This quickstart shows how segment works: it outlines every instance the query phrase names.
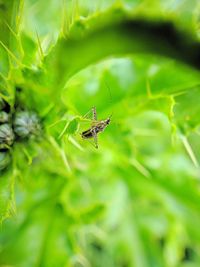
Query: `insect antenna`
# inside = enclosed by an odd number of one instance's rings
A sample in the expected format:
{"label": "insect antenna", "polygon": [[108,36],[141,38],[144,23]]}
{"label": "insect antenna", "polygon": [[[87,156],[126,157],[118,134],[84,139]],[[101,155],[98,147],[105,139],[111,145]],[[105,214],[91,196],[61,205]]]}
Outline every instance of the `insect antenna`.
{"label": "insect antenna", "polygon": [[[111,90],[107,82],[108,81],[104,81],[106,87],[109,93],[109,95],[110,101],[109,101],[111,105],[113,104],[112,93],[111,95]],[[112,109],[111,116],[110,114],[109,118],[110,120],[113,116],[113,111]]]}
{"label": "insect antenna", "polygon": [[[110,103],[112,106],[112,111],[109,117],[109,119],[113,118],[114,117],[113,114],[114,114],[113,109],[114,104],[113,103],[113,98],[111,92],[110,86],[108,85],[107,81],[104,81],[104,83],[109,93],[110,99]],[[119,122],[115,120],[112,119],[112,125],[113,125],[118,128],[119,126]]]}

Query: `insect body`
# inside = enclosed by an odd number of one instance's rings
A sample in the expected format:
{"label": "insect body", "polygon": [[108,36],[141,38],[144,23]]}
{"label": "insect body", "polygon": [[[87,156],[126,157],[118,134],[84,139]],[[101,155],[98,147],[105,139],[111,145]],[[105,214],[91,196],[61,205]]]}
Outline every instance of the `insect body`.
{"label": "insect body", "polygon": [[97,134],[100,132],[102,132],[110,122],[110,118],[108,118],[108,119],[100,121],[97,122],[92,124],[91,128],[83,132],[82,131],[82,135],[81,133],[83,139],[92,138],[94,135],[94,133]]}
{"label": "insect body", "polygon": [[87,139],[94,138],[95,148],[98,148],[98,142],[97,137],[98,133],[102,132],[110,123],[110,117],[105,120],[98,121],[97,118],[96,108],[94,106],[92,109],[93,116],[93,120],[91,126],[92,127],[87,130],[82,132],[81,135],[83,139]]}

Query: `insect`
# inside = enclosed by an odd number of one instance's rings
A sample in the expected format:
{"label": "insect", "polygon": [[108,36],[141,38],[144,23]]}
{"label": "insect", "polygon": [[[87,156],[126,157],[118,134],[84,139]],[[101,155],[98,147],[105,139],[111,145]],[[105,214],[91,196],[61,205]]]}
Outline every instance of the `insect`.
{"label": "insect", "polygon": [[[92,109],[93,119],[91,125],[91,127],[87,130],[82,132],[81,135],[83,139],[89,139],[93,138],[94,140],[95,148],[98,148],[98,139],[97,137],[100,132],[104,131],[105,128],[109,125],[111,120],[111,116],[104,120],[97,120],[97,116],[96,107],[93,107]],[[85,118],[86,116],[89,112],[84,116]]]}

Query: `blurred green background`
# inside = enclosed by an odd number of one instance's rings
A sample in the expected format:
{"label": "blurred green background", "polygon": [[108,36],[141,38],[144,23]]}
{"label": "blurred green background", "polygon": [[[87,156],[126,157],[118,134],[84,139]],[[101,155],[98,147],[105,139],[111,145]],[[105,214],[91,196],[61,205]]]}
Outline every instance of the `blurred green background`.
{"label": "blurred green background", "polygon": [[[39,139],[16,143],[12,149],[12,162],[8,169],[0,174],[0,267],[55,267],[59,266],[72,267],[200,267],[200,261],[200,137],[200,77],[197,71],[172,59],[150,54],[129,54],[116,57],[112,56],[92,64],[71,76],[63,87],[56,86],[52,77],[55,71],[61,77],[67,73],[58,64],[49,69],[45,67],[45,59],[51,53],[50,60],[54,57],[53,52],[58,40],[81,37],[91,27],[101,27],[103,13],[112,14],[120,10],[137,16],[172,20],[184,30],[189,31],[199,37],[199,4],[197,0],[149,0],[97,1],[81,0],[46,1],[42,0],[6,1],[1,0],[0,4],[1,14],[0,26],[4,33],[0,35],[1,41],[8,49],[1,45],[0,82],[0,93],[13,106],[17,98],[26,108],[36,111],[41,117],[43,133]],[[99,149],[95,149],[89,142],[81,139],[80,133],[90,126],[90,121],[85,122],[83,115],[96,106],[98,119],[107,119],[112,113],[111,124],[98,137]],[[77,52],[74,64],[79,64],[81,54]],[[108,45],[102,39],[102,51]],[[96,50],[87,50],[88,55]],[[20,93],[15,89],[21,87]]]}

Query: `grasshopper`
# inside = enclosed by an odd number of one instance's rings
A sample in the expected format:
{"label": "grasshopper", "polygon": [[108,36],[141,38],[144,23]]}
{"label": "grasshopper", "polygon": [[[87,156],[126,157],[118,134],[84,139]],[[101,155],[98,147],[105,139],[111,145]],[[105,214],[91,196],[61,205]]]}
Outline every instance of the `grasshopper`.
{"label": "grasshopper", "polygon": [[[98,139],[97,137],[100,132],[104,131],[105,128],[109,125],[111,120],[111,116],[104,120],[97,120],[97,116],[96,107],[92,107],[92,111],[93,117],[92,121],[91,126],[88,130],[84,131],[81,133],[81,137],[84,139],[89,139],[93,138],[94,140],[95,148],[98,148]],[[89,112],[84,116],[85,118],[86,116]]]}

